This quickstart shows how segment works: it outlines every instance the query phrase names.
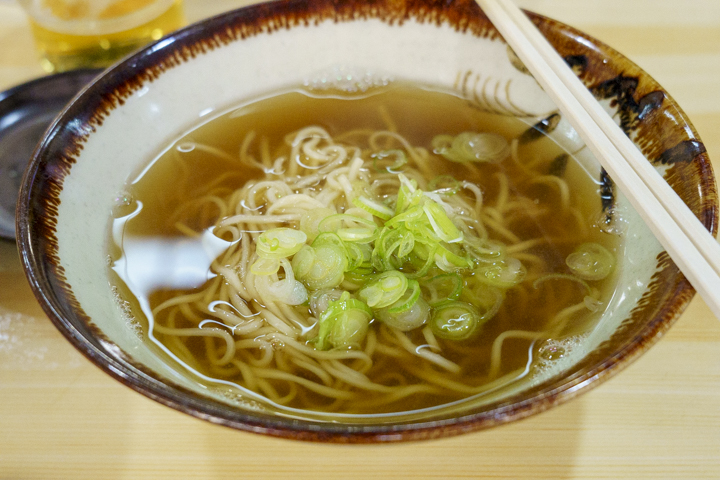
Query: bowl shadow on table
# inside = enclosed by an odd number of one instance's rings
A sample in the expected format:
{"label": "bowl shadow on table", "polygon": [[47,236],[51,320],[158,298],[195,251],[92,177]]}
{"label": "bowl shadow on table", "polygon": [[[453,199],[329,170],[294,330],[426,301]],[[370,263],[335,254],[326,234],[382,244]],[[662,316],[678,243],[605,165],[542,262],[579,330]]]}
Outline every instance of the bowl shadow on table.
{"label": "bowl shadow on table", "polygon": [[228,428],[216,426],[204,430],[205,455],[209,457],[207,477],[222,478],[236,472],[243,472],[243,478],[286,478],[289,473],[299,478],[362,478],[367,474],[389,478],[541,478],[565,479],[573,476],[584,417],[584,402],[581,398],[532,417],[482,431],[440,439],[414,442],[354,445],[311,443],[234,431]]}

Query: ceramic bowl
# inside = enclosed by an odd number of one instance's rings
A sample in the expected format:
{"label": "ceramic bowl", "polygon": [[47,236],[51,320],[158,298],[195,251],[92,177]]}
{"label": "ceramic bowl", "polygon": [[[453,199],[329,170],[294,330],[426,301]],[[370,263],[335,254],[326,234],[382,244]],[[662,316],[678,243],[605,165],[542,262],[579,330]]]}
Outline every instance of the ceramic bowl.
{"label": "ceramic bowl", "polygon": [[[99,367],[129,387],[161,403],[194,416],[238,429],[298,439],[346,442],[413,440],[450,435],[494,426],[541,412],[597,385],[627,365],[657,341],[682,312],[695,292],[546,96],[473,1],[393,0],[354,1],[300,0],[257,5],[218,16],[176,32],[111,68],[78,96],[53,125],[39,147],[25,176],[18,209],[19,243],[28,278],[48,316],[71,343]],[[390,81],[410,81],[453,91],[480,109],[522,119],[555,139],[590,170],[601,186],[601,201],[607,217],[621,222],[624,238],[618,290],[596,328],[558,362],[530,380],[505,391],[425,412],[408,412],[377,418],[335,419],[277,412],[206,389],[162,361],[144,341],[108,282],[107,246],[109,215],[126,179],[181,133],[245,100],[297,86],[320,88],[329,81],[339,88],[356,88]],[[717,229],[717,200],[713,173],[703,145],[688,119],[667,92],[637,66],[606,45],[570,27],[531,13],[532,19],[588,87],[711,232]]]}

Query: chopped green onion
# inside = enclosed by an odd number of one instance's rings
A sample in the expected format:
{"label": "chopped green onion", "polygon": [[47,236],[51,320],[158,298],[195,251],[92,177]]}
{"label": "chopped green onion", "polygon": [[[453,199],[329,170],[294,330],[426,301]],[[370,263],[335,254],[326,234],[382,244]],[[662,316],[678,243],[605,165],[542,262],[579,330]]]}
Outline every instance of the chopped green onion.
{"label": "chopped green onion", "polygon": [[315,250],[313,247],[305,245],[295,254],[292,260],[292,267],[294,274],[297,278],[303,278],[309,274],[316,260],[316,255]]}
{"label": "chopped green onion", "polygon": [[271,275],[277,272],[280,267],[280,263],[279,259],[275,258],[260,258],[251,265],[250,270],[251,273],[258,276],[264,276]]}
{"label": "chopped green onion", "polygon": [[451,135],[444,134],[436,136],[432,139],[431,144],[434,153],[442,155],[442,153],[448,150],[452,147],[453,139]]}
{"label": "chopped green onion", "polygon": [[397,251],[404,243],[412,241],[406,236],[413,236],[404,228],[392,229],[386,227],[381,230],[378,238],[375,242],[375,246],[373,250],[371,260],[374,267],[380,271],[384,271],[398,268],[402,262],[398,257]]}
{"label": "chopped green onion", "polygon": [[473,305],[477,310],[482,312],[480,318],[481,324],[486,322],[495,316],[500,309],[503,303],[505,290],[485,284],[481,283],[474,289],[464,288],[462,294],[462,300],[466,303]]}
{"label": "chopped green onion", "polygon": [[300,250],[307,240],[307,236],[304,232],[290,228],[280,227],[267,230],[260,235],[257,242],[256,251],[258,255],[262,258],[276,259],[289,257]]}
{"label": "chopped green onion", "polygon": [[318,319],[322,313],[326,311],[331,301],[338,300],[344,292],[338,289],[323,289],[321,290],[313,291],[309,296],[309,305],[312,312]]}
{"label": "chopped green onion", "polygon": [[345,268],[348,271],[354,270],[362,265],[370,262],[372,250],[370,246],[366,244],[357,242],[344,242],[337,233],[322,233],[314,239],[312,246],[315,247],[326,244],[334,245],[341,248],[346,254],[347,264]]}
{"label": "chopped green onion", "polygon": [[327,288],[333,288],[342,283],[348,264],[345,248],[341,245],[327,242],[315,246],[317,238],[312,247],[307,247],[314,249],[314,260],[308,269],[304,262],[308,261],[309,256],[302,259],[302,268],[299,261],[293,264],[296,278],[300,281],[310,290],[317,290]]}
{"label": "chopped green onion", "polygon": [[423,209],[437,236],[443,241],[450,243],[455,243],[463,241],[463,235],[452,222],[442,207],[437,202],[429,201],[424,205]]}
{"label": "chopped green onion", "polygon": [[341,228],[343,222],[349,223],[351,227],[356,227],[357,224],[362,225],[368,228],[377,228],[377,225],[371,220],[353,215],[345,214],[333,214],[320,221],[318,225],[318,230],[323,233],[335,232]]}
{"label": "chopped green onion", "polygon": [[371,262],[373,248],[370,244],[360,243],[346,243],[346,247],[348,251],[348,255],[349,261],[354,256],[358,257],[359,265],[353,270],[360,270],[365,271],[369,274],[373,274],[373,268]]}
{"label": "chopped green onion", "polygon": [[508,142],[503,136],[492,133],[463,132],[455,137],[448,144],[448,136],[444,135],[435,137],[432,142],[434,152],[451,161],[460,163],[471,162],[480,162],[499,163],[510,155],[510,147]]}
{"label": "chopped green onion", "polygon": [[339,228],[336,232],[340,239],[346,242],[369,243],[375,240],[377,236],[378,228]]}
{"label": "chopped green onion", "polygon": [[318,208],[306,211],[300,218],[300,230],[306,234],[309,240],[313,240],[318,236],[320,232],[318,228],[318,225],[321,221],[329,216],[336,214],[335,211],[328,208]]}
{"label": "chopped green onion", "polygon": [[[519,260],[506,256],[504,246],[488,240],[486,233],[467,228],[460,229],[453,221],[454,208],[447,204],[443,194],[451,195],[460,191],[460,182],[451,176],[440,176],[430,182],[431,191],[419,190],[417,181],[399,173],[400,186],[396,194],[386,193],[380,200],[366,180],[352,180],[353,206],[339,213],[329,208],[312,209],[300,216],[299,228],[273,228],[261,234],[255,248],[259,259],[252,264],[251,272],[261,277],[258,284],[270,298],[293,306],[309,301],[310,308],[318,320],[318,336],[311,340],[317,349],[344,348],[362,343],[373,317],[400,331],[412,331],[433,319],[431,325],[437,337],[458,340],[469,338],[482,324],[497,313],[504,299],[505,291],[523,280],[526,270]],[[488,161],[482,146],[475,142],[488,138],[466,132],[455,137],[435,137],[432,146],[459,161]],[[408,159],[402,150],[390,150],[373,155],[377,164],[394,156],[398,159],[389,169],[401,167]],[[456,272],[471,271],[476,280],[466,281]],[[281,265],[285,270],[285,278],[270,277],[278,272]],[[588,308],[595,307],[591,297],[586,303]]]}
{"label": "chopped green onion", "polygon": [[352,243],[350,242],[344,244],[345,249],[347,254],[348,264],[345,271],[353,271],[357,269],[362,266],[365,261],[365,251],[359,246],[363,244]]}
{"label": "chopped green onion", "polygon": [[368,277],[370,277],[374,274],[374,270],[372,267],[368,268],[361,266],[345,273],[344,278],[344,282],[348,283],[354,287],[347,290],[355,290],[363,287],[367,281]]}
{"label": "chopped green onion", "polygon": [[395,314],[410,310],[420,298],[421,292],[418,281],[414,280],[408,280],[407,283],[408,287],[405,293],[409,292],[409,294],[405,295],[388,308],[388,313]]}
{"label": "chopped green onion", "polygon": [[318,235],[312,243],[311,246],[315,247],[319,246],[323,244],[329,244],[336,245],[340,247],[344,248],[344,242],[340,239],[338,235],[334,233],[326,232],[328,233],[322,233]]}
{"label": "chopped green onion", "polygon": [[[428,274],[431,268],[436,265],[435,262],[435,253],[438,247],[433,247],[428,254],[424,264],[413,274],[405,274],[409,278],[420,278]],[[418,254],[417,259],[423,260]]]}
{"label": "chopped green onion", "polygon": [[473,264],[472,260],[467,257],[464,257],[452,252],[447,248],[441,245],[438,245],[434,255],[436,264],[440,269],[446,272],[453,272],[464,269],[472,268]]}
{"label": "chopped green onion", "polygon": [[421,219],[423,217],[424,211],[422,207],[415,205],[396,215],[385,223],[385,227],[390,227],[403,222],[407,223],[412,221]]}
{"label": "chopped green onion", "polygon": [[415,248],[415,236],[409,231],[400,227],[398,230],[399,234],[399,243],[397,249],[397,256],[401,258],[408,256]]}
{"label": "chopped green onion", "polygon": [[352,203],[356,206],[370,213],[375,216],[384,220],[389,220],[394,214],[393,210],[381,203],[375,200],[373,200],[364,196],[358,196],[353,199]]}
{"label": "chopped green onion", "polygon": [[457,301],[453,301],[442,305],[434,309],[432,315],[430,322],[430,326],[434,334],[439,338],[458,341],[470,338],[477,330],[481,320],[480,315],[474,307],[466,303]]}
{"label": "chopped green onion", "polygon": [[428,320],[430,316],[430,307],[419,293],[420,289],[418,288],[409,288],[402,297],[392,305],[375,311],[376,318],[389,326],[402,331],[408,331],[413,330],[425,324]]}
{"label": "chopped green onion", "polygon": [[356,309],[341,313],[334,324],[329,341],[336,348],[345,348],[354,345],[359,345],[367,334],[372,316],[366,313],[362,310]]}
{"label": "chopped green onion", "polygon": [[308,294],[305,286],[294,278],[293,272],[290,263],[287,259],[279,259],[280,262],[285,272],[285,278],[267,285],[266,292],[270,298],[288,305],[300,305],[304,303],[308,300]]}
{"label": "chopped green onion", "polygon": [[476,270],[477,277],[485,283],[490,285],[505,289],[510,288],[520,283],[525,278],[526,270],[520,261],[511,257],[509,257],[504,260],[491,264],[482,266]]}
{"label": "chopped green onion", "polygon": [[372,315],[372,310],[361,301],[350,297],[349,292],[343,292],[340,298],[329,302],[326,310],[319,317],[319,331],[314,344],[318,350],[326,350],[332,347],[341,348],[360,344],[367,332]]}
{"label": "chopped green onion", "polygon": [[389,270],[380,274],[367,284],[358,292],[358,296],[367,303],[368,306],[374,308],[382,308],[390,305],[394,303],[402,297],[408,287],[408,280],[406,276],[397,270]]}
{"label": "chopped green onion", "polygon": [[437,235],[432,226],[426,217],[421,217],[420,219],[411,221],[405,223],[406,228],[413,232],[419,242],[432,243],[438,243],[442,241]]}
{"label": "chopped green onion", "polygon": [[435,307],[446,302],[459,299],[463,291],[464,283],[462,277],[456,273],[445,273],[432,278],[423,285],[425,289],[430,291],[431,295],[428,301],[429,305]]}
{"label": "chopped green onion", "polygon": [[398,177],[401,183],[396,204],[395,215],[397,215],[405,211],[411,206],[416,205],[422,197],[422,191],[417,190],[417,183],[414,179],[410,181],[404,174],[399,174]]}
{"label": "chopped green onion", "polygon": [[480,239],[469,240],[472,237],[466,237],[464,248],[476,261],[486,263],[494,263],[505,256],[505,249],[504,245]]}
{"label": "chopped green onion", "polygon": [[418,189],[418,185],[416,180],[412,179],[408,179],[404,174],[400,174],[399,173],[398,178],[401,183],[401,188],[404,187],[411,193],[413,193]]}
{"label": "chopped green onion", "polygon": [[574,252],[567,257],[566,263],[573,273],[582,279],[591,281],[600,280],[608,276],[614,268],[615,264],[615,259],[612,253],[600,244],[594,243],[586,243],[577,247]]}

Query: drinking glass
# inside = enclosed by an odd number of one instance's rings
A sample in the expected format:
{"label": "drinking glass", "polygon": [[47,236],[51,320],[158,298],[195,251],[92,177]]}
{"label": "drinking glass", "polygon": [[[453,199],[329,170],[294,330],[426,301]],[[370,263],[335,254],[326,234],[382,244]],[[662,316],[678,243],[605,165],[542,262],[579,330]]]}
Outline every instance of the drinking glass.
{"label": "drinking glass", "polygon": [[28,14],[43,68],[49,73],[81,68],[101,68],[106,67],[140,47],[186,24],[182,0],[18,0]]}

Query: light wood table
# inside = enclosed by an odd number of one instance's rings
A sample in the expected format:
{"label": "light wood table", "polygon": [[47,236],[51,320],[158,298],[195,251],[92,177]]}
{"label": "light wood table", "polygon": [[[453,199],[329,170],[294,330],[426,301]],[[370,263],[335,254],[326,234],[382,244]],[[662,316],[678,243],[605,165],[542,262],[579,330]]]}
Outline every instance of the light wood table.
{"label": "light wood table", "polygon": [[[22,273],[14,244],[0,240],[0,479],[61,478],[371,478],[598,478],[720,478],[720,323],[697,297],[665,338],[619,376],[565,405],[526,420],[487,431],[447,439],[420,443],[367,446],[343,446],[301,443],[234,431],[189,417],[154,402],[119,384],[87,361],[62,338],[36,304]],[[717,170],[720,165],[720,0],[522,0],[520,5],[573,25],[610,44],[650,72],[679,102],[697,127]],[[20,8],[10,0],[0,0],[0,90],[42,74],[35,57],[30,31]],[[186,0],[188,16],[193,21],[244,3],[230,0]]]}

